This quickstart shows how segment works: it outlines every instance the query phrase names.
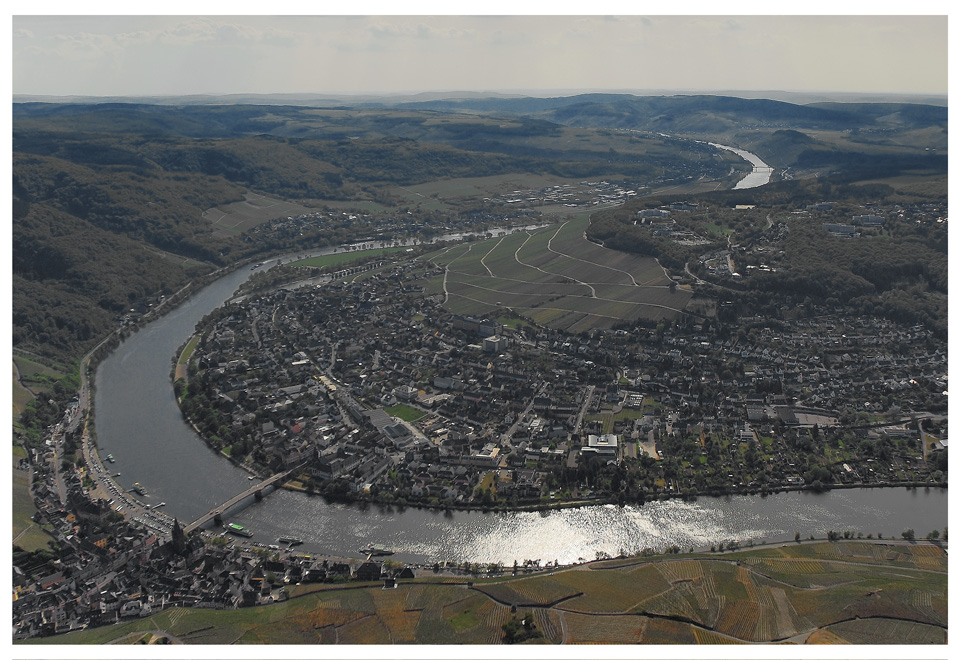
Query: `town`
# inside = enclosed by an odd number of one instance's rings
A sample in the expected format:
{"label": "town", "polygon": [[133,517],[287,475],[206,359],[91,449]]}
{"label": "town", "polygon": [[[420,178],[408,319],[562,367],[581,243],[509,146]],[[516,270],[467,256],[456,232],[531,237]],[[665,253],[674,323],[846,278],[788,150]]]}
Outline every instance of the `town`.
{"label": "town", "polygon": [[810,307],[784,321],[756,317],[697,319],[693,316],[571,335],[536,324],[451,314],[424,290],[443,270],[429,258],[405,256],[339,272],[339,278],[323,286],[287,287],[219,309],[202,329],[188,378],[176,384],[184,413],[215,448],[260,476],[305,464],[300,487],[332,497],[442,506],[505,508],[591,501],[640,502],[652,497],[774,491],[787,488],[946,482],[929,453],[943,447],[946,346],[930,330],[869,316],[847,317]]}
{"label": "town", "polygon": [[[946,486],[946,344],[928,327],[870,315],[844,315],[813,300],[766,314],[741,314],[721,299],[713,314],[691,313],[605,324],[575,334],[540,324],[490,302],[488,317],[452,312],[444,306],[444,284],[457,243],[439,243],[386,253],[357,249],[352,263],[319,269],[288,264],[258,271],[259,283],[204,319],[176,362],[173,387],[184,415],[210,445],[258,479],[290,471],[286,486],[342,501],[368,500],[392,505],[494,510],[645,502],[652,499],[863,486]],[[140,617],[173,606],[232,608],[283,601],[297,583],[383,580],[385,585],[426,572],[498,575],[503,565],[407,565],[359,548],[360,558],[318,557],[296,551],[294,538],[252,541],[239,525],[184,535],[185,524],[116,485],[84,426],[83,411],[75,399],[48,433],[46,446],[22,466],[38,466],[32,487],[37,523],[53,528],[58,552],[15,553],[14,638],[23,639]],[[742,281],[779,267],[773,245],[790,231],[785,223],[768,222],[764,233],[692,264],[685,282],[724,293],[724,283],[738,279],[729,264],[744,264]],[[683,217],[697,206],[677,204],[635,216],[677,242],[697,250],[703,230]],[[871,210],[913,223],[935,222],[939,208]],[[467,248],[498,244],[498,239],[468,238]],[[534,561],[513,568],[514,573],[542,568]]]}

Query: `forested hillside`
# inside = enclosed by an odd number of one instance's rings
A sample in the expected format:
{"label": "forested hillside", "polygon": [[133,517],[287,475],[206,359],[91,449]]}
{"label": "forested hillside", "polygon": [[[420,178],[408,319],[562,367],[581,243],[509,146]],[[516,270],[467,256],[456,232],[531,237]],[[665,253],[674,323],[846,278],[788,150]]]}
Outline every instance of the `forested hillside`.
{"label": "forested hillside", "polygon": [[[561,98],[470,98],[397,104],[370,101],[344,106],[87,104],[14,103],[13,150],[14,346],[63,360],[75,359],[118,322],[118,317],[182,286],[193,277],[255,254],[258,248],[237,235],[215,234],[202,213],[208,209],[244,199],[245,192],[263,193],[315,208],[330,202],[376,202],[388,208],[402,205],[388,190],[443,179],[525,173],[580,179],[607,177],[633,181],[685,181],[704,176],[718,181],[743,164],[715,157],[705,141],[721,139],[755,151],[789,177],[819,176],[846,182],[900,175],[946,177],[946,108],[904,104],[818,104],[806,106],[767,100],[703,96],[638,97],[616,94],[595,94]],[[815,201],[823,192],[787,183],[766,186],[768,200]],[[681,263],[685,253],[632,234],[633,248]],[[736,190],[719,197],[731,203],[752,203],[755,194]],[[599,223],[593,231],[608,238],[624,229]],[[659,132],[690,138],[680,142]]]}
{"label": "forested hillside", "polygon": [[[794,308],[805,303],[821,304],[835,313],[874,315],[909,324],[923,323],[945,338],[947,330],[947,223],[928,218],[921,220],[920,208],[945,208],[946,195],[936,193],[907,195],[884,184],[839,184],[823,179],[779,182],[758,188],[675,198],[664,196],[633,201],[619,208],[595,214],[588,236],[612,248],[656,257],[679,277],[687,267],[697,270],[701,255],[728,248],[739,270],[754,269],[749,276],[725,280],[713,294],[743,303],[741,312],[748,315],[763,309]],[[636,222],[637,211],[681,201],[701,205],[703,210],[688,211],[679,221],[686,227],[708,235],[705,226],[722,227],[729,235],[729,242],[718,236],[713,243],[689,244],[674,240]],[[849,223],[852,216],[867,212],[866,207],[898,212],[878,228],[857,227],[863,235],[856,239],[837,238],[824,229],[824,223]],[[807,211],[807,207],[830,199],[836,208],[829,212]]]}

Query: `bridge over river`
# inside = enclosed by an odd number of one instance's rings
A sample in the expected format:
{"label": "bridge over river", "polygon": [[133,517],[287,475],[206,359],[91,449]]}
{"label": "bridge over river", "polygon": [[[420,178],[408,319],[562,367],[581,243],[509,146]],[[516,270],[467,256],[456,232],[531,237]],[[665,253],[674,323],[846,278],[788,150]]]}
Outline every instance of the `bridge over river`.
{"label": "bridge over river", "polygon": [[223,503],[184,527],[183,531],[186,535],[199,528],[211,520],[221,516],[226,510],[235,505],[244,499],[252,495],[262,496],[264,490],[269,486],[274,485],[285,480],[291,475],[304,467],[305,463],[302,463],[286,471],[276,474],[265,480],[257,483]]}

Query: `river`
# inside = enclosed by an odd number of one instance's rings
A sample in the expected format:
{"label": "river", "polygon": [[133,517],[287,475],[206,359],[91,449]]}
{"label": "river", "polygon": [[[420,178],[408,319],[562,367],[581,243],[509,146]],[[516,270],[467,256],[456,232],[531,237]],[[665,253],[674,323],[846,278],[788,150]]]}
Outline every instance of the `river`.
{"label": "river", "polygon": [[707,143],[714,147],[733,152],[742,158],[750,162],[753,168],[751,173],[747,175],[734,186],[734,190],[741,189],[745,189],[757,187],[768,183],[773,173],[773,169],[765,163],[756,155],[741,149],[715,143]]}
{"label": "river", "polygon": [[[823,536],[829,529],[896,536],[909,527],[919,535],[947,526],[947,493],[945,489],[840,489],[820,494],[791,492],[767,496],[744,496],[651,502],[639,507],[592,506],[548,512],[495,514],[475,512],[444,512],[409,508],[402,510],[327,503],[321,498],[280,490],[255,503],[252,497],[229,512],[226,518],[254,529],[253,540],[271,544],[283,533],[304,538],[304,550],[335,556],[359,556],[358,549],[369,542],[395,549],[397,559],[415,562],[441,560],[510,563],[530,558],[565,563],[595,558],[597,551],[612,554],[670,547],[704,547],[720,541],[793,540],[794,534]],[[122,473],[116,480],[127,489],[138,481],[147,489],[146,503],[166,502],[164,512],[188,523],[251,485],[247,474],[208,448],[184,421],[175,400],[170,379],[171,361],[203,316],[227,301],[252,271],[243,267],[207,286],[165,316],[150,323],[122,343],[96,370],[95,419],[100,455],[113,454],[116,461],[109,470]],[[311,255],[330,253],[332,249],[310,251]]]}

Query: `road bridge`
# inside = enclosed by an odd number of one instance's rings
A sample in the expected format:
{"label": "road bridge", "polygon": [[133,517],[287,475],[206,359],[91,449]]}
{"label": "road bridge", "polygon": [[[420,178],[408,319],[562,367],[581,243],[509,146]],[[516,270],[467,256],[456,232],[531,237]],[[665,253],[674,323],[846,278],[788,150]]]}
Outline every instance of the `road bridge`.
{"label": "road bridge", "polygon": [[252,495],[262,496],[264,489],[270,486],[287,479],[288,477],[304,467],[305,463],[302,463],[286,471],[276,474],[265,480],[257,483],[244,491],[236,495],[189,524],[182,529],[186,535],[199,528],[207,522],[220,516],[228,509],[238,503],[242,500]]}

